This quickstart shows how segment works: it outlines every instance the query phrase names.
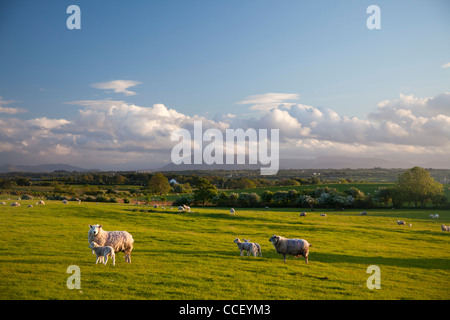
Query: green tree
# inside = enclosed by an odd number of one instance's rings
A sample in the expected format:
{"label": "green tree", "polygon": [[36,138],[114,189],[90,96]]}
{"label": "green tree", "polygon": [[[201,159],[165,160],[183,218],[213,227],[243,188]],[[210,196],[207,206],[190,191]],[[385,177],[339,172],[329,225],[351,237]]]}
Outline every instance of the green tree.
{"label": "green tree", "polygon": [[171,189],[171,187],[167,178],[161,173],[156,173],[156,174],[152,176],[148,183],[148,188],[151,193],[156,194],[162,195],[168,193]]}
{"label": "green tree", "polygon": [[210,200],[217,195],[218,192],[216,187],[209,181],[205,179],[199,179],[196,184],[197,188],[193,193],[194,193],[194,200],[202,203],[202,206],[204,206],[206,202]]}
{"label": "green tree", "polygon": [[420,207],[424,207],[426,202],[442,195],[443,195],[443,186],[431,177],[429,171],[426,170],[420,167],[414,167],[407,170],[398,176],[396,187],[402,195],[404,201],[413,202],[416,208],[420,202]]}

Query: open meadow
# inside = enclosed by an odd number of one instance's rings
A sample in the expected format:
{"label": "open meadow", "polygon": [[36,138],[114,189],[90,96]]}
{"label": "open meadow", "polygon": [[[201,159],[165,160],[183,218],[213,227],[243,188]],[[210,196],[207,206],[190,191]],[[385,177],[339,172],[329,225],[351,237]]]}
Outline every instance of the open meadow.
{"label": "open meadow", "polygon": [[[155,209],[150,206],[115,203],[87,203],[69,202],[66,206],[59,201],[45,201],[47,205],[36,205],[36,200],[20,201],[21,207],[10,207],[11,200],[0,207],[0,299],[155,299],[159,300],[186,299],[204,300],[227,299],[285,300],[304,299],[450,299],[450,233],[441,231],[441,224],[450,225],[450,210],[407,210],[379,209],[367,210],[367,216],[358,215],[362,210],[339,211],[295,209],[236,209],[236,215],[229,215],[229,208],[192,208],[194,213],[177,213],[177,208]],[[115,266],[109,261],[107,265],[95,264],[96,259],[88,247],[87,235],[90,224],[102,224],[105,230],[127,230],[135,239],[130,265],[125,263],[123,253],[117,253]],[[308,264],[301,258],[287,257],[286,264],[268,240],[274,234],[289,238],[306,238],[312,245]],[[240,256],[237,246],[233,241],[236,237],[250,239],[262,246],[262,257]],[[67,267],[77,265],[81,271],[81,289],[67,289],[66,282],[69,276]],[[381,272],[381,289],[368,289],[366,282],[370,275],[366,271],[370,265],[377,265]],[[439,219],[429,219],[429,213],[439,213]],[[396,219],[406,220],[407,226],[399,226]],[[301,211],[307,211],[307,217],[298,217]]]}

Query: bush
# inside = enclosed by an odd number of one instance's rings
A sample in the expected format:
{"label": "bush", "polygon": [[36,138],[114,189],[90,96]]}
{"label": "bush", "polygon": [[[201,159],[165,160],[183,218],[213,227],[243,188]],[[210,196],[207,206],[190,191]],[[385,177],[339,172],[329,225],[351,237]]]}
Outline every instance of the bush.
{"label": "bush", "polygon": [[186,205],[190,206],[192,202],[192,198],[188,197],[179,197],[181,198],[177,198],[172,204],[174,206],[181,206]]}

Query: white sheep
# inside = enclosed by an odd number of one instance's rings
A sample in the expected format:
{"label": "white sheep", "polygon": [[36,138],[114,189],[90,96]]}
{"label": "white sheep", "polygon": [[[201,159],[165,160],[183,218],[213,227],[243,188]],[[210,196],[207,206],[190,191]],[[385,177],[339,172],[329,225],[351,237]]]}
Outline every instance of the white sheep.
{"label": "white sheep", "polygon": [[134,240],[131,234],[126,231],[106,231],[102,229],[102,225],[89,225],[90,228],[88,234],[88,241],[90,244],[94,241],[100,246],[111,246],[114,250],[114,252],[124,252],[125,256],[125,262],[131,263],[131,259],[130,255],[133,248],[133,244]]}
{"label": "white sheep", "polygon": [[436,213],[434,216],[435,219],[439,218],[439,214]]}
{"label": "white sheep", "polygon": [[327,215],[323,213],[321,213],[320,216],[326,217]]}
{"label": "white sheep", "polygon": [[19,202],[15,202],[11,203],[10,207],[11,206],[21,206]]}
{"label": "white sheep", "polygon": [[246,251],[248,256],[251,252],[256,258],[258,250],[257,246],[253,243],[245,242],[241,242],[240,239],[236,238],[235,239],[233,242],[236,243],[240,251],[240,256],[243,256],[243,252]]}
{"label": "white sheep", "polygon": [[232,208],[230,210],[230,215],[233,215],[231,214],[235,215],[235,210],[236,209]]}
{"label": "white sheep", "polygon": [[359,214],[360,215],[367,215],[367,213],[368,212],[364,211]]}
{"label": "white sheep", "polygon": [[429,217],[432,219],[434,219],[434,214],[430,214]]}
{"label": "white sheep", "polygon": [[31,203],[29,206],[28,204],[28,208],[32,208],[33,206]]}
{"label": "white sheep", "polygon": [[114,249],[110,246],[100,246],[95,242],[93,241],[89,246],[93,251],[94,254],[94,251],[97,257],[96,264],[99,262],[103,262],[104,265],[106,265],[108,260],[109,255],[113,261],[113,265],[115,265],[115,254]]}
{"label": "white sheep", "polygon": [[1,202],[1,205],[6,205],[6,202]]}
{"label": "white sheep", "polygon": [[444,231],[450,231],[450,226],[445,226],[443,223],[441,226],[441,230]]}
{"label": "white sheep", "polygon": [[[259,252],[260,257],[262,257],[262,253],[261,246],[257,243],[253,243],[256,247],[257,249],[256,256],[257,256]],[[244,239],[242,240],[246,243],[250,243],[250,239]]]}
{"label": "white sheep", "polygon": [[301,212],[299,216],[301,217],[306,216],[306,212]]}
{"label": "white sheep", "polygon": [[406,227],[406,222],[402,220],[397,220],[397,224],[400,225],[405,225]]}
{"label": "white sheep", "polygon": [[283,255],[284,262],[286,262],[286,255],[292,255],[295,257],[304,256],[306,263],[308,263],[309,247],[313,247],[307,240],[301,239],[288,239],[277,235],[273,235],[269,240],[273,245],[278,253]]}
{"label": "white sheep", "polygon": [[67,200],[63,200],[62,203],[64,204],[68,204],[68,201]]}

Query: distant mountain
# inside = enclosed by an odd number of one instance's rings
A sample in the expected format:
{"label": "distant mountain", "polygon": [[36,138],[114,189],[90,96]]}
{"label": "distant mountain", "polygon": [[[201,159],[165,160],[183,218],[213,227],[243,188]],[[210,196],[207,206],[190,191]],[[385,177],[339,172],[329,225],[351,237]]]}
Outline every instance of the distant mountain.
{"label": "distant mountain", "polygon": [[76,171],[76,172],[99,171],[95,169],[90,170],[66,164],[45,164],[32,166],[30,165],[21,165],[5,164],[0,166],[0,173],[19,172],[39,173],[42,172],[66,171],[71,172]]}
{"label": "distant mountain", "polygon": [[[449,163],[433,163],[430,161],[418,163],[414,162],[399,161],[395,161],[377,158],[365,158],[338,156],[323,156],[312,159],[280,159],[280,169],[352,169],[359,169],[379,167],[389,169],[396,168],[403,169],[410,168],[414,166],[419,166],[427,168],[436,168],[445,169],[450,168]],[[259,164],[255,165],[250,165],[247,160],[245,164],[240,165],[236,164],[215,164],[211,165],[203,164],[184,164],[176,165],[172,163],[166,165],[156,170],[158,171],[176,171],[199,170],[257,170],[263,167],[268,167],[268,165],[263,165]]]}

